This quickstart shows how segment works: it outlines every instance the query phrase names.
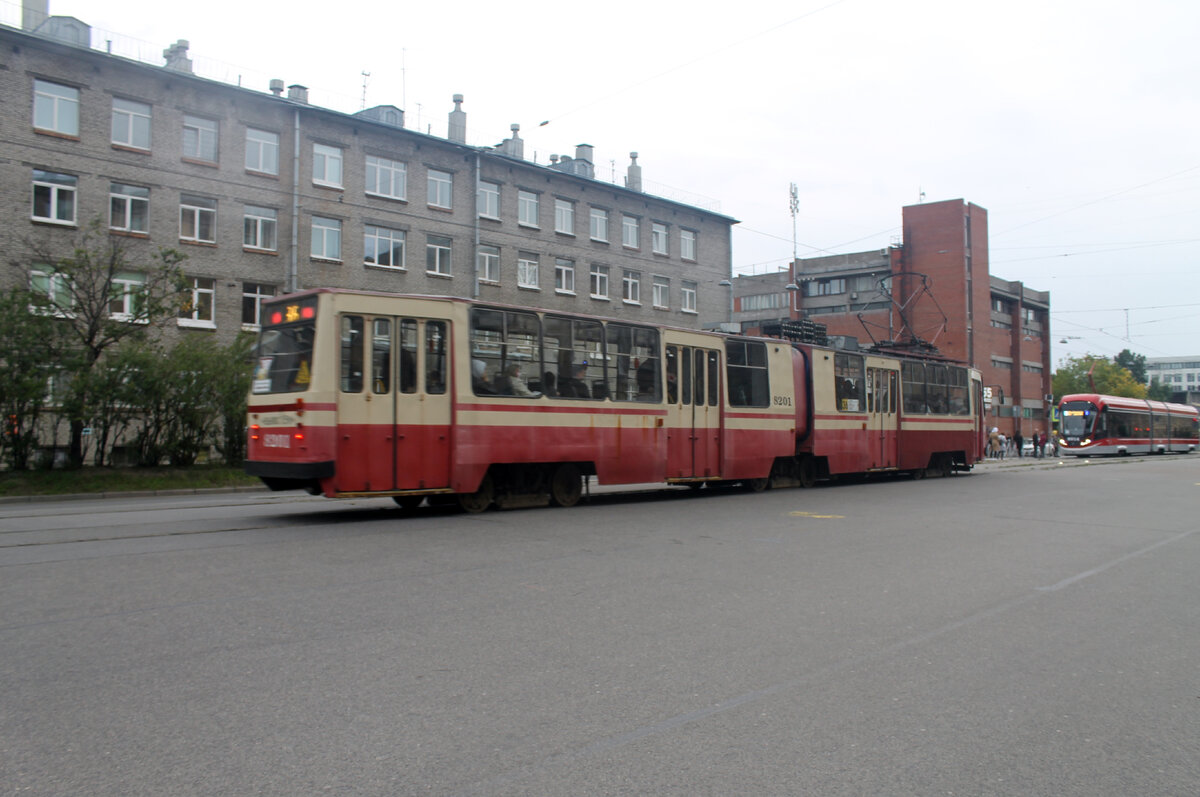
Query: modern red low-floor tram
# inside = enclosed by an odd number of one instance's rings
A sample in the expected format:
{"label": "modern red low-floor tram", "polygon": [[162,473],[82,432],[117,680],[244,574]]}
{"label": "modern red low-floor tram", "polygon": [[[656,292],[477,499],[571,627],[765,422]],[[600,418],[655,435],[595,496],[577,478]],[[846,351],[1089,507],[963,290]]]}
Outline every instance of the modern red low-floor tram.
{"label": "modern red low-floor tram", "polygon": [[274,490],[301,489],[331,497],[391,496],[402,506],[453,498],[469,511],[540,503],[573,504],[581,497],[585,476],[604,484],[742,482],[752,488],[810,484],[847,474],[905,472],[917,477],[969,469],[983,457],[985,436],[980,373],[949,363],[837,350],[779,339],[720,334],[452,298],[316,289],[265,302],[248,409],[249,442],[246,470]]}
{"label": "modern red low-floor tram", "polygon": [[1200,443],[1200,413],[1194,406],[1142,399],[1095,394],[1071,394],[1062,397],[1059,403],[1059,449],[1062,454],[1076,456],[1121,455],[1177,452],[1190,454]]}

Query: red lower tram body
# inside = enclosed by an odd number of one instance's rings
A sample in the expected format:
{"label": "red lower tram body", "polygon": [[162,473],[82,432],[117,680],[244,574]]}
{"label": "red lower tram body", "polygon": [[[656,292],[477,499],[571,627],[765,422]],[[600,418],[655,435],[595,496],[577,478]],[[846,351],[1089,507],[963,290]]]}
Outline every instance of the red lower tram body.
{"label": "red lower tram body", "polygon": [[[402,506],[454,496],[468,509],[553,502],[568,505],[579,499],[583,476],[594,476],[598,484],[694,484],[738,482],[754,487],[800,485],[848,474],[876,473],[943,474],[968,469],[982,458],[984,438],[978,373],[942,363],[901,366],[908,360],[862,353],[846,353],[774,339],[751,339],[667,328],[641,329],[642,349],[625,347],[618,323],[579,320],[582,337],[594,322],[609,348],[591,355],[592,394],[586,401],[557,394],[548,370],[530,396],[491,394],[472,380],[472,366],[490,356],[516,357],[513,341],[479,335],[471,303],[452,299],[410,299],[411,307],[349,292],[317,291],[280,300],[294,320],[278,309],[274,324],[264,325],[264,347],[249,404],[249,446],[246,470],[274,489],[302,489],[331,497],[393,496]],[[529,371],[537,372],[554,359],[543,348]],[[395,355],[408,350],[412,368]],[[299,314],[312,308],[307,327]],[[546,330],[562,319],[545,319]],[[925,380],[916,391],[914,373]]]}

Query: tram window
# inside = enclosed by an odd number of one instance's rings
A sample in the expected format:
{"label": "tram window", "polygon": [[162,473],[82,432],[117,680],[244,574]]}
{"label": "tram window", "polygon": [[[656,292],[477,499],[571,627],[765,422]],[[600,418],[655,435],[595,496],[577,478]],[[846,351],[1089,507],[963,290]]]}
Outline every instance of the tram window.
{"label": "tram window", "polygon": [[949,410],[948,383],[947,366],[932,364],[926,367],[927,379],[927,400],[930,413],[939,414],[947,414]]}
{"label": "tram window", "polygon": [[676,404],[678,401],[678,362],[679,360],[677,347],[669,345],[666,349],[666,358],[667,404]]}
{"label": "tram window", "polygon": [[595,321],[547,316],[543,321],[543,337],[544,365],[540,388],[546,395],[564,398],[594,398],[592,387],[597,380],[603,382],[605,369],[604,344],[604,332],[602,323]]}
{"label": "tram window", "polygon": [[362,316],[342,316],[341,331],[341,392],[360,393],[363,388],[363,364],[364,354],[363,350],[364,326]]}
{"label": "tram window", "polygon": [[726,369],[730,405],[737,407],[764,407],[769,405],[770,399],[768,372],[766,365],[766,344],[759,342],[731,340],[726,342]]}
{"label": "tram window", "polygon": [[477,360],[483,363],[484,378],[472,380],[477,394],[487,394],[494,387],[502,393],[501,384],[504,373],[513,366],[518,366],[523,378],[538,379],[542,371],[541,322],[535,313],[492,310],[478,307],[472,309],[470,320],[470,345],[473,375]]}
{"label": "tram window", "polygon": [[400,323],[400,351],[399,378],[398,387],[400,393],[411,394],[417,392],[418,329],[416,320],[404,319]]}
{"label": "tram window", "polygon": [[967,390],[968,380],[966,368],[958,367],[949,367],[949,410],[952,415],[970,415],[969,398]]}
{"label": "tram window", "polygon": [[903,409],[906,414],[923,414],[927,411],[926,396],[925,367],[923,363],[903,362],[902,366],[903,388]]}
{"label": "tram window", "polygon": [[615,401],[659,401],[657,375],[652,366],[644,371],[638,371],[644,362],[656,359],[659,351],[659,335],[657,330],[610,322],[606,327],[606,346],[607,365],[603,379],[597,379],[592,382],[593,398],[610,398]]}
{"label": "tram window", "polygon": [[685,347],[682,352],[681,363],[682,364],[680,381],[681,387],[681,403],[686,406],[692,404],[692,359],[688,354],[689,350]]}
{"label": "tram window", "polygon": [[390,392],[391,364],[391,324],[389,319],[375,319],[372,323],[372,392],[376,394],[385,394]]}
{"label": "tram window", "polygon": [[720,379],[719,354],[714,351],[707,351],[708,367],[708,404],[715,407],[719,405],[720,395]]}
{"label": "tram window", "polygon": [[433,395],[445,394],[447,381],[446,366],[446,350],[447,344],[446,323],[441,321],[428,321],[426,325],[426,393]]}
{"label": "tram window", "polygon": [[835,378],[835,396],[837,410],[851,412],[862,412],[865,408],[865,400],[864,389],[865,385],[864,370],[864,362],[862,356],[845,354],[835,354],[834,358]]}

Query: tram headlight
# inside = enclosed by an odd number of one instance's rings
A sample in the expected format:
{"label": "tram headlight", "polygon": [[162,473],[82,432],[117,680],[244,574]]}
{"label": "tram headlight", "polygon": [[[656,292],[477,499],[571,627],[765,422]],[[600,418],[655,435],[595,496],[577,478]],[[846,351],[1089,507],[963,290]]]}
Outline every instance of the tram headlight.
{"label": "tram headlight", "polygon": [[1090,438],[1085,438],[1081,440],[1080,445],[1088,445],[1092,442]]}

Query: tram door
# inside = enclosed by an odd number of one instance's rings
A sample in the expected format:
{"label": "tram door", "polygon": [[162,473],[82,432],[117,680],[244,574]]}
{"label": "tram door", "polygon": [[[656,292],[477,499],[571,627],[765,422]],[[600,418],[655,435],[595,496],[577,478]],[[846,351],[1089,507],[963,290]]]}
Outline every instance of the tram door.
{"label": "tram door", "polygon": [[898,415],[897,411],[898,371],[884,368],[867,368],[866,376],[869,447],[869,468],[894,468],[898,466]]}
{"label": "tram door", "polygon": [[720,351],[687,346],[668,345],[666,351],[668,418],[668,478],[695,478],[716,477],[720,475],[721,391],[721,358]]}
{"label": "tram door", "polygon": [[404,318],[399,320],[396,357],[397,381],[394,422],[395,438],[394,457],[395,489],[445,488],[449,483],[451,401],[449,389],[450,359],[450,329],[447,321]]}

